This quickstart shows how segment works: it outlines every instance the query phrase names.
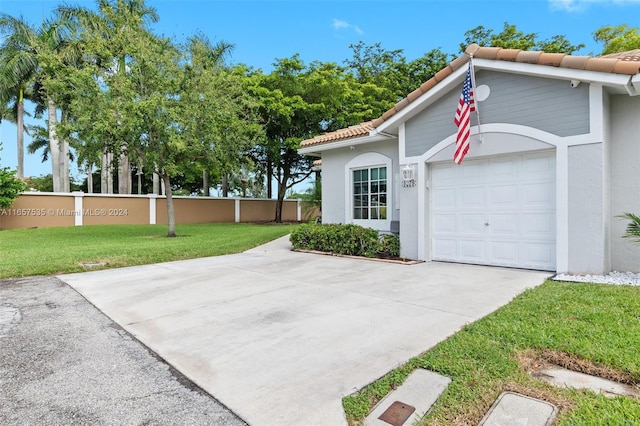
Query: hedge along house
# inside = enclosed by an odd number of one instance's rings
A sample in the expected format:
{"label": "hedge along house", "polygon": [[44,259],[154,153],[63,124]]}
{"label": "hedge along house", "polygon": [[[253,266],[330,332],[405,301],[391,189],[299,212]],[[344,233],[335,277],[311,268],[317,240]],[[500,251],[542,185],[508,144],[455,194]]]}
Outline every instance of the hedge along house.
{"label": "hedge along house", "polygon": [[[322,157],[323,223],[354,223],[400,234],[402,256],[413,259],[443,261],[555,271],[559,273],[606,273],[613,270],[636,271],[640,268],[640,250],[622,238],[627,223],[616,216],[640,209],[640,51],[593,57],[482,47],[473,44],[458,58],[376,120],[303,141],[299,153]],[[453,161],[457,128],[453,121],[471,56],[475,71],[475,100],[481,119],[472,114],[470,149],[460,166]]]}

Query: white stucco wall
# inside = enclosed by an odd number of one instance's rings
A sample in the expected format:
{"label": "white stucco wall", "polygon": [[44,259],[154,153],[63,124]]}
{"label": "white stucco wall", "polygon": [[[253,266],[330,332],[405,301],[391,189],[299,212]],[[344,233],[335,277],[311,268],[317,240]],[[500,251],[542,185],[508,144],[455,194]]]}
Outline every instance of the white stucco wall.
{"label": "white stucco wall", "polygon": [[[399,213],[400,225],[400,255],[408,259],[419,259],[418,248],[418,243],[419,233],[417,228],[418,222],[418,191],[424,190],[424,185],[419,178],[414,187],[403,187],[399,184],[399,199],[401,208]],[[424,167],[424,164],[413,164],[416,170],[420,167]]]}
{"label": "white stucco wall", "polygon": [[322,170],[321,174],[322,188],[322,223],[344,223],[345,211],[344,200],[345,196],[344,191],[344,167],[349,157],[347,155],[349,149],[337,149],[323,152],[322,159]]}
{"label": "white stucco wall", "polygon": [[610,151],[610,180],[611,184],[610,193],[610,211],[611,223],[610,228],[611,270],[640,272],[640,245],[632,244],[629,240],[622,238],[628,222],[616,217],[624,213],[632,213],[640,215],[640,97],[631,97],[620,95],[610,97],[611,142]]}
{"label": "white stucco wall", "polygon": [[603,151],[603,143],[573,146],[568,149],[569,166],[568,175],[568,211],[569,215],[568,226],[568,258],[568,273],[587,273],[600,274],[608,270],[608,266],[605,254],[605,207],[604,203],[605,191],[603,183],[604,170]]}

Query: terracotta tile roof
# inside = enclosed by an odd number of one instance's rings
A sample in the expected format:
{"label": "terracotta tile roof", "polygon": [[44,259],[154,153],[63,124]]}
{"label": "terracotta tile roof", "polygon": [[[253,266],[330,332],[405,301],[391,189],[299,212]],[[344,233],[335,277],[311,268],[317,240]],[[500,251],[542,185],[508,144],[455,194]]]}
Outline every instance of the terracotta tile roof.
{"label": "terracotta tile roof", "polygon": [[365,135],[392,117],[468,62],[472,54],[474,58],[533,64],[565,68],[629,75],[635,75],[640,73],[640,49],[606,55],[598,57],[580,56],[575,56],[559,53],[549,53],[538,51],[525,51],[518,49],[505,49],[498,47],[481,47],[474,43],[468,46],[464,54],[455,59],[433,77],[424,83],[417,89],[410,93],[393,107],[374,120],[302,141],[301,148],[349,139]]}
{"label": "terracotta tile roof", "polygon": [[611,58],[620,59],[624,61],[632,61],[639,62],[640,60],[640,49],[634,49],[636,50],[626,51],[627,52],[614,53],[606,55],[601,56],[601,58]]}
{"label": "terracotta tile roof", "polygon": [[366,122],[343,129],[317,136],[311,139],[306,140],[301,143],[301,147],[305,147],[332,142],[336,142],[341,140],[354,138],[359,136],[368,135],[373,128],[371,121]]}

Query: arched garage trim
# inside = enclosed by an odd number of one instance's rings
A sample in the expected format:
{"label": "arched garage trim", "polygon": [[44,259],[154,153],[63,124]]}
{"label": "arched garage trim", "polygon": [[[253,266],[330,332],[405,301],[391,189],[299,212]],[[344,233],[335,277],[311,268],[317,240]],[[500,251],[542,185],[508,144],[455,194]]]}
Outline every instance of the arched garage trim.
{"label": "arched garage trim", "polygon": [[[538,129],[519,125],[497,123],[493,124],[481,125],[482,141],[479,134],[477,125],[472,128],[471,145],[469,153],[465,159],[487,157],[493,155],[542,150],[546,149],[555,148],[556,162],[556,267],[558,272],[565,272],[568,268],[568,257],[569,238],[568,223],[569,219],[568,198],[568,147],[572,145],[588,144],[602,142],[594,140],[593,135],[583,135],[567,137],[560,137]],[[455,147],[455,134],[452,134],[415,160],[425,166],[419,168],[418,180],[426,183],[424,191],[418,191],[418,227],[417,232],[425,237],[418,240],[418,257],[425,260],[431,260],[427,242],[431,237],[426,228],[429,214],[426,198],[429,184],[428,179],[428,164],[432,162],[452,160]]]}

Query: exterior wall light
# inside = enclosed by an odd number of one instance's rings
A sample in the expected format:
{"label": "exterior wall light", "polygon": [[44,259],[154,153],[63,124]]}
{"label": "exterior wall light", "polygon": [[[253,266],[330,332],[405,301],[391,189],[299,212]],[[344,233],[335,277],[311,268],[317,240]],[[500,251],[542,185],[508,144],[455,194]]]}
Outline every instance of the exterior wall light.
{"label": "exterior wall light", "polygon": [[408,164],[401,168],[402,176],[402,187],[407,188],[416,186],[416,177],[415,179],[416,171],[414,165]]}

